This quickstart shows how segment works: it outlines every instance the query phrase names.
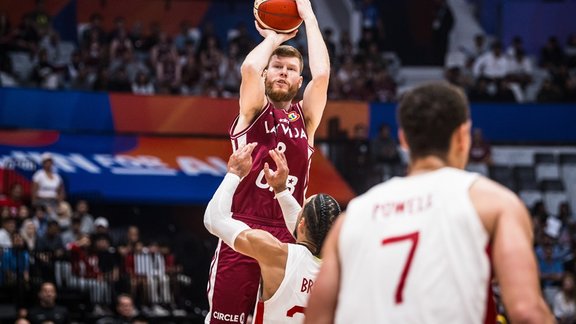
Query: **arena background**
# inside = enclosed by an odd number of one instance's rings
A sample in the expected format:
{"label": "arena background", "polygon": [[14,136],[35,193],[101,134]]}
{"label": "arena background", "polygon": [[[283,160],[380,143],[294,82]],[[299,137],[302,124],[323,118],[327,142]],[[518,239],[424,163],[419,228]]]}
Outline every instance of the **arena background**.
{"label": "arena background", "polygon": [[[29,278],[25,281],[19,268],[14,277],[8,268],[0,266],[0,322],[16,320],[19,309],[34,306],[38,285],[45,280],[56,281],[60,304],[69,308],[74,322],[91,323],[113,311],[116,293],[131,292],[142,316],[152,322],[201,323],[207,307],[205,289],[209,265],[216,241],[201,224],[204,208],[225,173],[231,147],[226,133],[238,110],[236,81],[225,78],[238,70],[242,49],[261,40],[253,26],[252,1],[154,0],[19,0],[0,1],[0,120],[0,188],[3,219],[13,217],[22,222],[10,196],[15,185],[23,186],[22,203],[28,207],[32,174],[41,166],[41,154],[50,151],[63,181],[72,210],[78,200],[87,200],[92,218],[105,217],[121,270],[125,265],[121,249],[129,225],[138,226],[145,247],[155,241],[170,248],[174,267],[165,271],[170,298],[153,297],[147,280],[136,290],[129,284],[135,275],[145,279],[152,273],[122,273],[119,279],[106,278],[97,285],[108,286],[108,298],[92,297],[92,292],[104,289],[77,285],[68,248],[58,257],[55,252],[30,249]],[[553,246],[564,273],[574,273],[575,218],[569,207],[576,205],[576,38],[576,1],[500,0],[447,0],[454,19],[447,33],[447,48],[440,62],[433,58],[439,45],[434,27],[437,2],[421,0],[313,0],[313,4],[331,47],[333,75],[327,108],[318,131],[308,193],[328,192],[343,204],[382,180],[405,173],[406,154],[399,150],[397,159],[383,160],[376,158],[380,126],[389,125],[392,143],[396,142],[395,100],[418,82],[444,79],[466,89],[472,101],[473,128],[482,129],[482,147],[490,157],[473,160],[468,169],[487,175],[516,191],[534,214],[537,253],[545,246]],[[531,67],[519,76],[508,71],[499,79],[477,74],[473,66],[497,39],[510,61],[521,47]],[[144,66],[152,91],[145,94],[134,89],[134,74],[123,80],[117,74],[125,60],[111,50],[120,17],[129,36],[139,27],[143,35],[131,37],[130,64]],[[150,56],[162,32],[179,42],[175,62],[182,65],[182,80],[164,85]],[[220,52],[216,63],[204,58],[206,35],[215,39]],[[98,13],[105,38],[89,39]],[[548,295],[557,292],[561,282],[542,281]],[[484,35],[483,49],[478,52],[474,42],[477,35]],[[46,51],[49,62],[40,67],[39,54]],[[201,69],[197,81],[191,73],[196,64]],[[82,68],[71,60],[75,52],[80,57]],[[305,40],[297,39],[292,44],[305,49]],[[232,43],[240,49],[240,54],[229,54]],[[512,47],[514,38],[523,40],[519,48]],[[80,84],[78,74],[87,73],[86,81]],[[222,68],[228,61],[235,66],[229,70]],[[564,203],[568,205],[568,212],[558,212]],[[375,67],[364,62],[383,62]],[[368,52],[372,42],[377,50]]]}

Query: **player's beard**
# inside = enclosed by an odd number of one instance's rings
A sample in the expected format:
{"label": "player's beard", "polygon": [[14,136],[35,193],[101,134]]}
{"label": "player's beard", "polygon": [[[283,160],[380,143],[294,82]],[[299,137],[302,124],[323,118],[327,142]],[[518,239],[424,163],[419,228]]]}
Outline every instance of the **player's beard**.
{"label": "player's beard", "polygon": [[265,94],[274,102],[282,102],[291,101],[296,95],[298,91],[298,87],[296,84],[290,85],[288,90],[273,90],[273,81],[265,80]]}

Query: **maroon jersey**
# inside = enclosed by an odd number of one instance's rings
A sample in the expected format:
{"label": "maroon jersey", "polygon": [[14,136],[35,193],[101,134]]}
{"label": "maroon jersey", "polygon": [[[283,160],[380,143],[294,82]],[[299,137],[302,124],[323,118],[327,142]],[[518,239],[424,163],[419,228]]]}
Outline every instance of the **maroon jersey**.
{"label": "maroon jersey", "polygon": [[273,189],[266,183],[263,168],[266,161],[274,171],[276,167],[268,151],[277,148],[285,154],[289,170],[289,174],[287,182],[287,187],[298,202],[302,205],[307,187],[310,161],[314,149],[309,145],[302,108],[299,103],[293,103],[287,111],[276,108],[269,102],[263,110],[247,128],[235,134],[233,132],[238,120],[238,116],[233,123],[230,132],[233,150],[237,150],[240,145],[254,142],[258,143],[252,154],[253,164],[250,173],[242,180],[235,193],[232,206],[232,211],[236,219],[245,220],[264,225],[284,225],[284,219],[279,205],[274,197]]}

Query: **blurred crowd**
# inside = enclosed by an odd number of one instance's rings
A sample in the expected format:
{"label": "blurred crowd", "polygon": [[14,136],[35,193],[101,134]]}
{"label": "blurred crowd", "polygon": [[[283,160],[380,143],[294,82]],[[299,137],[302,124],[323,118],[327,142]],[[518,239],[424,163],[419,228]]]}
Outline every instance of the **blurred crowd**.
{"label": "blurred crowd", "polygon": [[24,318],[29,317],[27,312],[35,305],[34,293],[46,282],[52,283],[55,289],[65,290],[76,297],[68,309],[93,319],[113,315],[113,302],[122,294],[134,299],[135,308],[146,318],[153,317],[186,316],[184,290],[191,285],[191,277],[183,273],[183,268],[173,251],[172,241],[151,237],[144,241],[140,234],[140,224],[114,228],[105,217],[95,217],[91,215],[88,200],[77,200],[73,209],[67,200],[62,179],[52,168],[52,157],[45,153],[42,157],[42,168],[34,172],[31,188],[27,191],[21,182],[14,182],[7,193],[0,196],[0,295],[9,297],[9,301],[14,302],[19,310],[18,316]]}

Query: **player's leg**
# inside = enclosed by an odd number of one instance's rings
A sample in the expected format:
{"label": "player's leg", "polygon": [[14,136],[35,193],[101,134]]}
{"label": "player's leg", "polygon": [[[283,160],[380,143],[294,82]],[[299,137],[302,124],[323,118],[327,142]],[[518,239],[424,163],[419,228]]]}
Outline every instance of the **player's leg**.
{"label": "player's leg", "polygon": [[208,284],[208,298],[210,306],[210,310],[205,320],[205,323],[217,324],[220,323],[245,323],[249,314],[253,311],[256,300],[260,277],[260,270],[257,262],[253,259],[240,254],[236,252],[220,240],[210,270],[210,276]]}

